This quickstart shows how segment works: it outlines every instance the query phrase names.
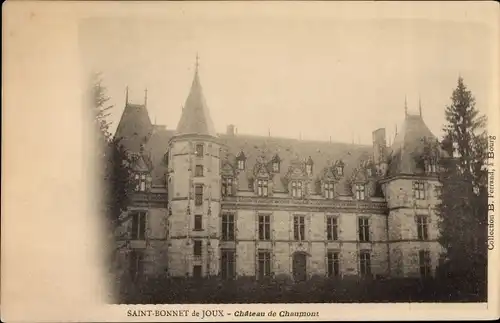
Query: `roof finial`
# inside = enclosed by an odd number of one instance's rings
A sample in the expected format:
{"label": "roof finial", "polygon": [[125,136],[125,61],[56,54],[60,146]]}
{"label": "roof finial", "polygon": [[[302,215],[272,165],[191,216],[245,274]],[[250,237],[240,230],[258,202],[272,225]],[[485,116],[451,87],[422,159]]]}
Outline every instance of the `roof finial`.
{"label": "roof finial", "polygon": [[198,72],[199,64],[199,56],[197,51],[196,55],[195,70],[197,72]]}
{"label": "roof finial", "polygon": [[145,107],[147,107],[147,95],[148,91],[146,87],[145,91],[144,104]]}
{"label": "roof finial", "polygon": [[419,94],[419,111],[420,117],[422,117],[422,113],[421,98]]}
{"label": "roof finial", "polygon": [[409,116],[408,115],[408,110],[407,101],[407,97],[405,94],[405,117]]}
{"label": "roof finial", "polygon": [[126,99],[125,97],[126,101],[126,105],[128,105],[128,99],[129,89],[127,84],[126,89]]}

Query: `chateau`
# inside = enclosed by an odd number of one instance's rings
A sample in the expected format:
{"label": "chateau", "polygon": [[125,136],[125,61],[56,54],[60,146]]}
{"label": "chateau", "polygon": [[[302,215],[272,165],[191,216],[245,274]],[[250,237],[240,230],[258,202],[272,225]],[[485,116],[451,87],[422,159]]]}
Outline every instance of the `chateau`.
{"label": "chateau", "polygon": [[437,160],[442,151],[426,152],[426,142],[436,139],[426,125],[421,114],[411,115],[406,111],[403,126],[394,138],[392,145],[387,146],[385,128],[373,130],[373,146],[238,134],[234,125],[228,125],[226,134],[216,133],[203,93],[197,65],[193,81],[176,130],[171,130],[151,123],[146,104],[132,104],[127,102],[115,135],[134,156],[136,191],[120,231],[126,237],[121,240],[122,250],[117,261],[122,271],[133,278],[149,275],[166,274],[170,276],[195,277],[218,276],[228,279],[243,276],[265,277],[287,275],[297,281],[308,279],[314,275],[328,276],[387,277],[417,277],[434,275],[442,249],[437,241],[438,229],[434,207],[438,202],[436,190],[439,186]]}

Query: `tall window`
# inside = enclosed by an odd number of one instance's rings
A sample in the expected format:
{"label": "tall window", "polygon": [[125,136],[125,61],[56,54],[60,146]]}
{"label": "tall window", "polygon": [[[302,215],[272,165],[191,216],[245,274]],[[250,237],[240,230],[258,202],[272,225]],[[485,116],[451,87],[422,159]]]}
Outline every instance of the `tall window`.
{"label": "tall window", "polygon": [[372,168],[370,167],[371,168],[367,168],[367,176],[370,177],[371,177],[373,173],[372,172]]}
{"label": "tall window", "polygon": [[418,199],[419,200],[424,200],[425,198],[425,183],[423,182],[414,182],[413,185],[413,190],[414,198]]}
{"label": "tall window", "polygon": [[196,185],[195,188],[195,205],[197,206],[201,206],[203,203],[203,186],[201,185]]}
{"label": "tall window", "polygon": [[337,217],[332,216],[328,216],[330,217],[327,217],[327,221],[326,225],[327,229],[327,240],[331,241],[338,240],[338,234]]}
{"label": "tall window", "polygon": [[139,278],[142,273],[143,269],[143,255],[142,251],[138,250],[131,250],[129,262],[129,269],[130,275],[133,281],[137,280],[137,278]]}
{"label": "tall window", "polygon": [[235,275],[235,250],[225,249],[221,250],[221,264],[220,268],[221,272],[221,275],[223,279],[234,279]]}
{"label": "tall window", "polygon": [[142,192],[146,191],[148,186],[147,183],[147,177],[145,173],[136,173],[135,176],[135,185],[136,183],[135,190],[141,192]]}
{"label": "tall window", "polygon": [[420,250],[419,252],[419,256],[420,274],[422,278],[429,277],[431,274],[431,263],[430,252],[426,250]]}
{"label": "tall window", "polygon": [[193,246],[193,252],[194,256],[199,257],[202,255],[202,241],[200,240],[195,240]]}
{"label": "tall window", "polygon": [[259,215],[259,224],[258,222],[259,228],[259,240],[270,240],[270,215]]}
{"label": "tall window", "polygon": [[194,230],[199,231],[203,230],[202,221],[203,223],[202,215],[200,214],[196,214],[194,217]]}
{"label": "tall window", "polygon": [[367,242],[370,241],[369,226],[369,222],[368,218],[363,217],[359,217],[361,218],[358,218],[358,225],[359,241],[363,242]]}
{"label": "tall window", "polygon": [[371,264],[370,253],[367,251],[362,251],[360,254],[360,274],[363,276],[370,276],[371,274]]}
{"label": "tall window", "polygon": [[301,241],[305,239],[305,217],[300,215],[296,215],[295,217],[294,215],[294,240]]}
{"label": "tall window", "polygon": [[340,272],[340,268],[339,253],[340,252],[328,251],[327,256],[327,272],[329,277],[334,277],[339,276]]}
{"label": "tall window", "polygon": [[245,160],[243,159],[238,159],[238,163],[237,161],[238,166],[238,170],[244,170],[245,168]]}
{"label": "tall window", "polygon": [[204,145],[202,144],[196,144],[196,148],[195,153],[197,157],[202,157],[204,152]]}
{"label": "tall window", "polygon": [[324,183],[324,197],[328,199],[333,199],[334,197],[334,183],[330,182],[328,183]]}
{"label": "tall window", "polygon": [[306,164],[306,173],[309,175],[311,175],[313,170],[313,165],[311,164]]}
{"label": "tall window", "polygon": [[364,200],[365,198],[365,185],[363,184],[355,184],[355,195],[357,200]]}
{"label": "tall window", "polygon": [[131,239],[134,240],[144,240],[145,238],[146,224],[146,217],[147,213],[145,212],[136,212],[132,214],[132,230]]}
{"label": "tall window", "polygon": [[258,179],[257,182],[257,190],[258,196],[268,196],[268,180],[262,179]]}
{"label": "tall window", "polygon": [[232,196],[233,188],[233,179],[229,177],[224,177],[222,180],[222,196]]}
{"label": "tall window", "polygon": [[203,165],[196,165],[195,168],[195,176],[197,177],[201,177],[205,176],[203,174]]}
{"label": "tall window", "polygon": [[298,197],[298,198],[302,197],[302,182],[300,181],[292,181],[291,185],[292,187],[292,196],[294,197]]}
{"label": "tall window", "polygon": [[262,279],[271,275],[271,253],[268,251],[259,251],[258,254],[258,275],[259,279]]}
{"label": "tall window", "polygon": [[223,241],[233,241],[235,240],[234,229],[234,214],[226,213],[222,215],[222,237],[221,237]]}
{"label": "tall window", "polygon": [[421,240],[427,240],[428,238],[428,217],[424,215],[418,215],[416,221],[417,219],[417,231],[418,239]]}

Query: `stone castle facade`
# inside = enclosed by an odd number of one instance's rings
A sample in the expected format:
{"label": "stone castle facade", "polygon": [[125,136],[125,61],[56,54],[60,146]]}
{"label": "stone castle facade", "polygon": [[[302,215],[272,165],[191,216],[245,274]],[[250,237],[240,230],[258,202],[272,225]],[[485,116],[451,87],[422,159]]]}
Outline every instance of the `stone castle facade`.
{"label": "stone castle facade", "polygon": [[406,115],[402,128],[388,147],[384,128],[373,131],[373,146],[292,139],[238,134],[234,126],[229,125],[225,134],[216,133],[203,94],[197,66],[194,79],[177,127],[174,131],[151,123],[146,103],[138,105],[127,102],[115,135],[134,156],[136,191],[120,231],[122,250],[117,261],[122,271],[135,278],[147,275],[191,276],[196,277],[219,276],[227,279],[243,276],[267,277],[286,274],[298,282],[316,275],[326,276],[413,277],[434,275],[441,251],[438,239],[437,217],[433,209],[438,201],[436,191],[439,187],[437,161],[440,153],[424,154],[426,140],[436,140],[420,115]]}

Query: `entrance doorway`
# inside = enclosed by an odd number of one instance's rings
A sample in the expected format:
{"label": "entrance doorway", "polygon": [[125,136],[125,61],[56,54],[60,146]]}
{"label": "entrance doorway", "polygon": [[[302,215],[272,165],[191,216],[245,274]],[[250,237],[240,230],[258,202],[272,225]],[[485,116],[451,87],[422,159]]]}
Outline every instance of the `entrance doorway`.
{"label": "entrance doorway", "polygon": [[294,279],[296,282],[305,281],[307,278],[307,257],[306,253],[302,252],[297,252],[293,254],[293,275]]}

